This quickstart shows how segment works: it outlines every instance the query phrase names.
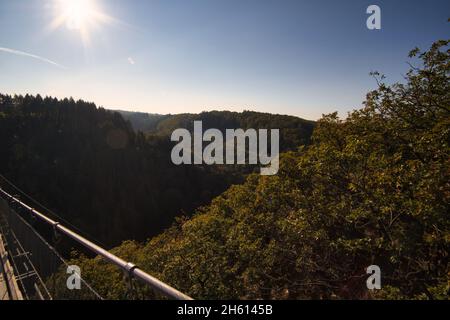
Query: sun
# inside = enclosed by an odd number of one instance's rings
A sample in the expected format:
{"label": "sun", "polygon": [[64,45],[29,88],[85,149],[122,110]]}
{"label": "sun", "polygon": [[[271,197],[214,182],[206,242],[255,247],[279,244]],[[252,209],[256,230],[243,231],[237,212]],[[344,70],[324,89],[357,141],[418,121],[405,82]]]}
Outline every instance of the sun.
{"label": "sun", "polygon": [[80,30],[88,27],[90,23],[94,22],[95,18],[95,12],[94,1],[90,0],[60,0],[61,4],[62,14],[65,18],[66,25],[69,29],[74,30]]}
{"label": "sun", "polygon": [[85,46],[89,45],[90,39],[90,35],[94,29],[98,27],[101,24],[109,24],[114,22],[116,20],[102,12],[98,5],[97,0],[53,0],[54,18],[49,26],[49,30],[52,31],[64,26],[71,31],[78,32],[81,36],[82,41]]}

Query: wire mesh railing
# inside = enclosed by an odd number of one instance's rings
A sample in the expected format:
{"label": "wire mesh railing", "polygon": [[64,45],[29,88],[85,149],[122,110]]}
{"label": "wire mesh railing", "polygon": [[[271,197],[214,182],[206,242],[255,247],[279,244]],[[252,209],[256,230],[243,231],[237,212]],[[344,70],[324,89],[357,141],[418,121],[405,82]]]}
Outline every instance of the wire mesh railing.
{"label": "wire mesh railing", "polygon": [[[19,213],[20,209],[11,207],[4,199],[0,198],[0,211],[3,215],[0,219],[0,229],[6,240],[9,248],[10,259],[13,265],[17,280],[20,284],[22,291],[27,299],[50,300],[57,296],[64,287],[57,283],[55,275],[59,273],[64,267],[69,267],[69,264],[55,248],[55,243],[52,244],[34,229],[33,225],[33,219],[29,222]],[[97,299],[103,299],[81,275],[77,275],[83,285],[79,291],[72,291],[68,294],[58,295],[67,297],[80,298],[92,300]],[[66,286],[65,290],[70,290]]]}
{"label": "wire mesh railing", "polygon": [[[55,247],[58,236],[64,236],[76,242],[93,254],[100,256],[105,260],[121,269],[129,279],[131,284],[135,280],[150,288],[159,295],[172,299],[183,300],[191,300],[191,298],[165,283],[143,271],[136,265],[120,258],[68,228],[62,224],[50,218],[21,201],[18,197],[11,194],[0,188],[0,208],[6,215],[8,230],[1,232],[7,234],[9,241],[13,243],[17,242],[16,270],[19,275],[24,273],[24,265],[30,269],[35,268],[36,277],[24,277],[20,282],[25,291],[34,292],[34,299],[37,295],[45,299],[50,299],[61,289],[61,285],[56,283],[54,275],[60,271],[62,267],[69,267],[65,260],[58,252]],[[84,284],[84,291],[75,290],[70,292],[69,297],[76,299],[78,294],[82,299],[102,299],[102,296],[81,277]],[[35,221],[39,222],[45,233],[54,235],[53,245],[40,234],[33,225]],[[44,282],[43,278],[50,279]],[[34,274],[32,269],[29,274]],[[26,259],[30,260],[27,265]]]}

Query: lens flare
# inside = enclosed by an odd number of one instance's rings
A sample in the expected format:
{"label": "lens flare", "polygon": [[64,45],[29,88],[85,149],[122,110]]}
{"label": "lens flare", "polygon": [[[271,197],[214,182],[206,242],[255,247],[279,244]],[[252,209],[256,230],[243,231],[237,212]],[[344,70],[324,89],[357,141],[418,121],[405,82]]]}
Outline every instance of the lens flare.
{"label": "lens flare", "polygon": [[80,33],[82,41],[85,46],[88,46],[90,42],[90,35],[93,30],[101,24],[109,24],[114,22],[114,19],[102,12],[99,7],[96,0],[53,0],[54,5],[53,5],[55,18],[54,18],[49,26],[49,30],[52,31],[65,26],[68,30]]}
{"label": "lens flare", "polygon": [[95,11],[92,5],[93,1],[83,0],[63,0],[63,10],[64,10],[63,14],[66,18],[66,26],[70,29],[74,29],[79,30],[83,28],[86,28],[90,21],[95,18],[94,15]]}

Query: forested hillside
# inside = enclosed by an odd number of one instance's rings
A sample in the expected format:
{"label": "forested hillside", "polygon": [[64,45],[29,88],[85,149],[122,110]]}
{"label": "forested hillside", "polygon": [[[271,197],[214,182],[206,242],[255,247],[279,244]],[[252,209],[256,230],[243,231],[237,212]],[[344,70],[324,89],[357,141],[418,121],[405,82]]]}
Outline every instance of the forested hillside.
{"label": "forested hillside", "polygon": [[[280,171],[276,176],[249,175],[244,185],[233,186],[207,206],[198,210],[193,218],[178,221],[172,228],[144,244],[127,242],[113,251],[144,268],[149,272],[195,298],[271,298],[397,298],[448,299],[450,227],[450,156],[450,65],[448,41],[439,41],[427,52],[411,51],[415,65],[407,74],[405,84],[386,85],[376,73],[379,88],[369,93],[363,108],[353,112],[344,120],[333,114],[324,116],[315,128],[312,144],[296,152],[288,152],[282,157]],[[98,258],[88,259],[81,257],[71,262],[81,266],[86,278],[107,298],[125,298],[125,285],[120,285],[120,272]],[[373,264],[380,266],[382,275],[382,289],[368,296],[365,268]]]}
{"label": "forested hillside", "polygon": [[[85,232],[89,237],[110,245],[116,245],[127,239],[144,240],[161,232],[172,224],[176,216],[192,213],[198,206],[206,204],[232,184],[243,182],[243,168],[229,168],[225,171],[213,166],[174,166],[169,158],[173,144],[167,134],[156,134],[146,135],[134,131],[129,123],[120,114],[97,107],[91,103],[69,99],[59,100],[49,97],[0,95],[0,172],[24,191],[69,222]],[[292,126],[281,130],[281,135],[286,130],[286,146],[297,147],[299,141],[309,141],[312,130],[297,126],[296,121],[292,121]],[[259,114],[241,116],[247,119],[257,118]],[[273,125],[277,125],[278,118],[274,116]],[[219,120],[224,114],[217,114],[215,119]],[[265,115],[266,121],[270,121],[270,115]],[[258,129],[258,122],[253,123]],[[45,208],[37,208],[46,212]],[[160,116],[162,120],[168,117]]]}
{"label": "forested hillside", "polygon": [[308,144],[314,127],[314,122],[292,116],[246,111],[241,113],[226,111],[219,111],[203,112],[199,114],[191,114],[161,115],[120,111],[123,117],[128,120],[136,131],[142,131],[148,135],[166,136],[170,136],[175,129],[181,128],[185,128],[193,132],[193,121],[202,121],[203,129],[206,130],[211,128],[220,129],[223,133],[227,129],[235,129],[239,128],[246,129],[253,128],[280,129],[280,151],[295,150],[298,146]]}
{"label": "forested hillside", "polygon": [[144,133],[156,133],[158,130],[158,124],[162,121],[172,116],[171,115],[149,114],[150,113],[134,112],[118,110],[116,112],[120,113],[124,119],[129,121],[135,131],[140,131]]}

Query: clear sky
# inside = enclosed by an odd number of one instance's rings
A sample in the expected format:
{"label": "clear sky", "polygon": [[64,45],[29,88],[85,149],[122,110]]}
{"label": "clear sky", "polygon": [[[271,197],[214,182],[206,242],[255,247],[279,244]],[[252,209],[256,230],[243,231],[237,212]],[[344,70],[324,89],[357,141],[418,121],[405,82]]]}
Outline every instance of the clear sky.
{"label": "clear sky", "polygon": [[[150,1],[139,0],[0,0],[0,93],[24,93],[80,98],[96,103],[107,108],[158,113],[200,112],[207,110],[249,110],[296,115],[308,119],[317,119],[324,113],[338,111],[345,116],[346,112],[360,107],[367,91],[375,87],[375,81],[368,75],[370,71],[377,70],[387,75],[389,81],[400,81],[407,68],[407,52],[416,46],[427,48],[435,40],[449,38],[450,0],[415,1],[411,0],[368,1],[362,0],[296,1],[278,0],[173,0]],[[381,7],[381,30],[368,30],[366,26],[366,7],[374,3]]]}

